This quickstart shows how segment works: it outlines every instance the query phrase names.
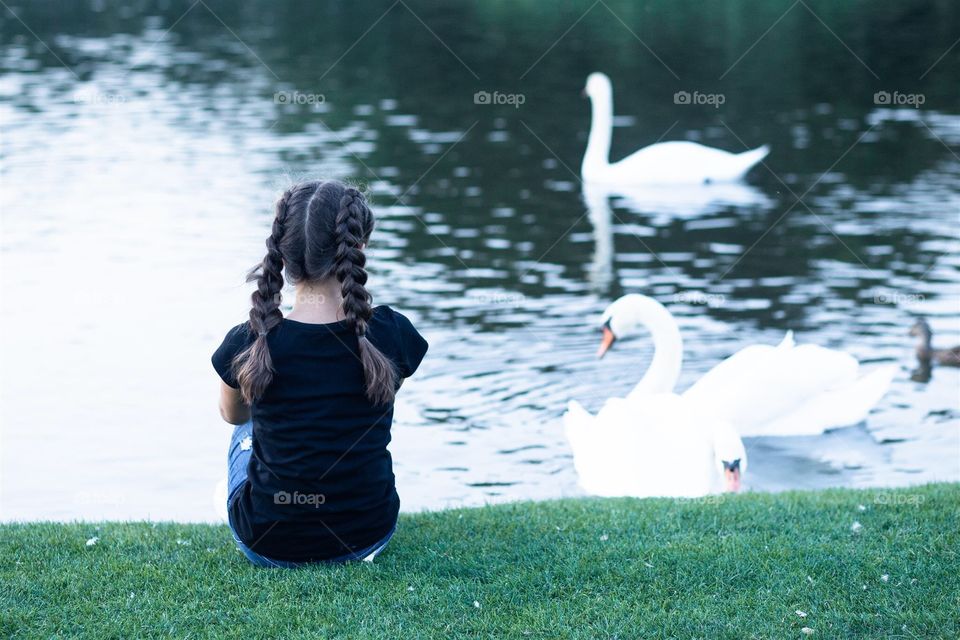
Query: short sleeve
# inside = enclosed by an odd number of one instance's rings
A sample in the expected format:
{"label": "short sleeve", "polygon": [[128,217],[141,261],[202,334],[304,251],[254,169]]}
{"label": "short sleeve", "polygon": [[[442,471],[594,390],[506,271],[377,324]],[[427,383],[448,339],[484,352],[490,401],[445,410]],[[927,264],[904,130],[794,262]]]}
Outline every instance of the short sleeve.
{"label": "short sleeve", "polygon": [[419,333],[408,318],[399,312],[393,311],[400,347],[400,360],[398,364],[401,376],[405,378],[412,376],[422,361],[428,349],[428,344],[424,337]]}
{"label": "short sleeve", "polygon": [[211,359],[214,368],[226,385],[235,388],[240,388],[232,370],[232,363],[235,356],[248,346],[250,335],[247,323],[243,323],[230,329],[223,341],[214,353]]}

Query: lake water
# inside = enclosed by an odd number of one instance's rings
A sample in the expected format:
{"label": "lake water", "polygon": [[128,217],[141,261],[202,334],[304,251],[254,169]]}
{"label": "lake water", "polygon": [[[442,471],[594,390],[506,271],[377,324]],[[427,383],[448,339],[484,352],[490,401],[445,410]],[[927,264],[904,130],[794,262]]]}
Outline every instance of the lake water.
{"label": "lake water", "polygon": [[[866,364],[897,363],[902,368],[890,392],[865,424],[814,437],[748,439],[750,490],[897,485],[960,478],[960,369],[935,369],[928,383],[912,381],[913,344],[907,333],[915,314],[927,315],[942,346],[960,343],[960,45],[960,9],[951,2],[915,1],[854,10],[826,2],[611,2],[423,3],[138,2],[118,11],[101,2],[11,4],[0,19],[2,210],[2,475],[0,519],[140,518],[210,520],[230,430],[216,414],[217,380],[208,360],[227,328],[244,319],[248,297],[243,272],[261,258],[276,195],[292,178],[344,177],[368,185],[380,220],[371,251],[375,298],[412,316],[431,343],[430,356],[399,396],[392,451],[405,510],[580,494],[559,418],[571,397],[595,411],[606,397],[627,393],[650,360],[649,340],[626,341],[601,362],[595,358],[598,313],[625,291],[651,294],[666,304],[682,324],[686,358],[681,387],[745,344],[775,343],[791,328],[800,340],[846,350]],[[661,139],[690,139],[733,151],[770,143],[772,154],[740,188],[584,193],[577,177],[589,124],[588,104],[579,96],[586,75],[607,71],[615,86],[614,158]],[[712,97],[712,104],[676,104],[681,91]],[[476,104],[480,91],[505,104]]]}

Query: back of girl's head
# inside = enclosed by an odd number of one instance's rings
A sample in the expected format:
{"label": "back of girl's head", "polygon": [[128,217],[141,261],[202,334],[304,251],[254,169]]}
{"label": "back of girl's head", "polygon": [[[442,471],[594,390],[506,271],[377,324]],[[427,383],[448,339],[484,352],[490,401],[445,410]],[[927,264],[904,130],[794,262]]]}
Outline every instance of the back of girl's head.
{"label": "back of girl's head", "polygon": [[233,363],[235,373],[244,400],[249,403],[259,399],[272,381],[274,372],[266,337],[282,320],[280,306],[284,277],[291,283],[315,282],[334,277],[340,283],[344,318],[356,332],[368,399],[376,405],[386,405],[393,401],[397,374],[391,362],[365,336],[372,313],[371,296],[365,287],[367,280],[365,247],[374,228],[374,218],[362,193],[337,181],[311,181],[297,184],[286,191],[277,202],[271,233],[266,242],[267,252],[262,262],[252,269],[247,279],[258,284],[253,294],[248,326],[256,337],[250,346],[238,354]]}

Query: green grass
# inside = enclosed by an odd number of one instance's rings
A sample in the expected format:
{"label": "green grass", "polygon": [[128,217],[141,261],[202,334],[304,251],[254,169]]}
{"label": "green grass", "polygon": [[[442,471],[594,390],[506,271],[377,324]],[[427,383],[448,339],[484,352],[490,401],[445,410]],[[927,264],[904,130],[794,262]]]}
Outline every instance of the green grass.
{"label": "green grass", "polygon": [[[662,638],[960,638],[960,484],[943,484],[897,490],[838,490],[746,495],[705,500],[571,499],[402,516],[398,531],[386,552],[372,564],[281,570],[253,568],[235,549],[226,526],[135,523],[8,524],[0,526],[0,637],[155,637],[295,637]],[[91,536],[100,536],[97,545],[85,546]]]}

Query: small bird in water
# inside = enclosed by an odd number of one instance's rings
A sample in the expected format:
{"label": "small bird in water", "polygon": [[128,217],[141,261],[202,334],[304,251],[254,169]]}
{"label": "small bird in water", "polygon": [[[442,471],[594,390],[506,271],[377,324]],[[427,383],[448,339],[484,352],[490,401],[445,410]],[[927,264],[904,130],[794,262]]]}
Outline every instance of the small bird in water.
{"label": "small bird in water", "polygon": [[933,363],[940,366],[960,367],[960,346],[947,349],[932,349],[932,331],[927,321],[922,317],[917,319],[910,331],[910,335],[918,338],[916,353],[918,360],[922,363]]}

